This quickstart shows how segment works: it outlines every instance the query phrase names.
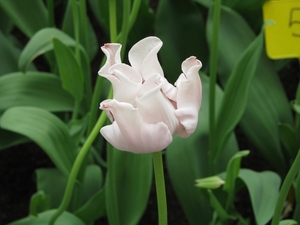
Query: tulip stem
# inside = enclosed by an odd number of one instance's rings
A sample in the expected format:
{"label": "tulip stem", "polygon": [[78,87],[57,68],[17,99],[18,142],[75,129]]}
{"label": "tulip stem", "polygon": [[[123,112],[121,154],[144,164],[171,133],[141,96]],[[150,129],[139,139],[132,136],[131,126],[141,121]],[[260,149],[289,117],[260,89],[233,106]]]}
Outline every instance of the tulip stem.
{"label": "tulip stem", "polygon": [[89,136],[79,152],[76,158],[70,173],[65,191],[62,202],[61,203],[56,212],[54,213],[49,222],[49,225],[53,225],[57,218],[65,211],[69,204],[74,188],[75,182],[81,167],[92,144],[95,139],[99,133],[100,128],[102,127],[107,117],[105,112],[102,112],[97,122]]}
{"label": "tulip stem", "polygon": [[297,174],[300,170],[300,148],[296,157],[288,173],[285,178],[280,191],[279,194],[275,208],[274,213],[274,214],[271,225],[278,225],[280,221],[280,218],[285,202],[287,196],[291,186]]}
{"label": "tulip stem", "polygon": [[166,225],[168,224],[167,213],[167,209],[166,194],[165,187],[164,174],[162,158],[162,151],[153,153],[153,159],[154,171],[156,187],[157,199],[158,209],[158,213],[159,225]]}
{"label": "tulip stem", "polygon": [[216,142],[215,138],[216,134],[215,129],[215,119],[216,121],[215,112],[215,99],[216,85],[217,73],[218,51],[218,40],[219,36],[220,16],[221,0],[216,0],[214,1],[213,10],[213,30],[211,47],[210,64],[210,77],[209,100],[209,126],[210,130],[209,141],[210,148],[209,146],[210,168],[210,173],[214,175],[214,163],[212,163],[216,160],[214,159],[216,151]]}

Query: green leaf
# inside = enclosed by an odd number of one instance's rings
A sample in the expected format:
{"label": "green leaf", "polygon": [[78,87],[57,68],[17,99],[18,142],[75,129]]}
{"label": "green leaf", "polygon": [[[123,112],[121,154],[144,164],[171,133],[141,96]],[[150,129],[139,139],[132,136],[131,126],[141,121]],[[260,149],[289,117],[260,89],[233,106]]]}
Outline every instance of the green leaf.
{"label": "green leaf", "polygon": [[[28,142],[30,142],[30,139],[22,135],[12,132],[6,130],[0,129],[0,150],[6,149],[13,146]],[[1,117],[0,119],[1,121]]]}
{"label": "green leaf", "polygon": [[105,192],[104,189],[101,189],[88,200],[84,205],[74,212],[74,216],[75,215],[87,224],[91,224],[94,221],[104,216],[106,212]]}
{"label": "green leaf", "polygon": [[279,123],[279,134],[281,139],[281,143],[282,143],[285,149],[289,154],[289,158],[293,160],[296,156],[298,152],[299,146],[298,138],[295,130],[290,124],[284,123]]}
{"label": "green leaf", "polygon": [[[300,178],[299,173],[296,179],[294,189],[295,187],[295,196],[296,196],[295,198],[297,203],[299,203],[300,201]],[[300,204],[296,204],[296,206],[294,212],[293,219],[295,219],[299,224],[300,222],[300,214],[298,213],[300,210]]]}
{"label": "green leaf", "polygon": [[0,66],[0,75],[8,73],[17,71],[18,69],[18,58],[19,56],[21,51],[15,47],[9,39],[0,31],[0,59],[1,57]]}
{"label": "green leaf", "polygon": [[98,191],[102,188],[104,179],[103,178],[103,174],[101,168],[97,165],[93,164],[89,164],[91,165],[88,165],[85,171],[84,179],[83,184],[83,203],[87,201],[91,198],[95,196],[93,195],[99,192]]}
{"label": "green leaf", "polygon": [[[284,158],[279,139],[278,122],[293,124],[292,116],[289,104],[277,74],[270,60],[266,56],[264,52],[259,61],[258,66],[249,89],[248,100],[244,114],[240,122],[240,126],[249,139],[266,158],[271,162],[273,166],[279,170],[282,175],[287,171],[288,167]],[[237,60],[255,38],[255,34],[242,17],[231,9],[223,7],[221,14],[219,40],[219,59],[218,68],[219,79],[224,86],[237,62]],[[212,24],[210,19],[208,25],[208,41],[210,41]]]}
{"label": "green leaf", "polygon": [[81,142],[84,134],[85,134],[87,126],[88,120],[88,116],[86,116],[79,120],[70,120],[72,121],[68,124],[70,135],[72,138],[73,142],[77,145]]}
{"label": "green leaf", "polygon": [[76,149],[71,140],[68,130],[67,126],[58,118],[56,116],[45,110],[33,107],[13,107],[5,111],[1,119],[1,128],[21,134],[31,139],[39,145],[51,159],[56,166],[62,173],[67,174],[70,172],[74,160],[76,156]]}
{"label": "green leaf", "polygon": [[160,0],[157,12],[157,17],[155,25],[155,32],[158,37],[160,37],[164,44],[159,53],[162,66],[164,69],[165,75],[171,83],[175,82],[181,72],[181,62],[190,56],[195,56],[201,60],[205,71],[205,68],[208,64],[208,47],[204,35],[205,31],[201,11],[199,11],[195,4],[189,0],[180,0],[176,1],[166,0]]}
{"label": "green leaf", "polygon": [[105,187],[107,210],[107,214],[110,224],[119,225],[137,224],[141,218],[147,205],[152,181],[152,154],[134,154],[113,149],[108,149],[109,153],[107,181]]}
{"label": "green leaf", "polygon": [[[9,225],[48,225],[48,223],[51,218],[56,211],[56,209],[52,209],[54,210],[51,210],[38,214],[38,217],[34,217],[30,216],[26,218],[24,218],[8,224]],[[55,223],[55,225],[65,225],[69,224],[76,225],[87,225],[78,218],[72,214],[66,211],[64,211],[58,218]]]}
{"label": "green leaf", "polygon": [[263,225],[267,223],[271,219],[273,215],[276,203],[278,197],[279,189],[281,181],[280,177],[275,173],[270,171],[258,172],[253,171],[248,169],[241,169],[239,174],[239,178],[241,178],[246,185],[248,189],[250,196],[256,222],[257,225]]}
{"label": "green leaf", "polygon": [[0,27],[1,33],[6,34],[4,35],[8,35],[11,31],[12,30],[14,25],[13,24],[13,23],[8,16],[0,6],[0,19],[1,23]]}
{"label": "green leaf", "polygon": [[236,153],[230,160],[227,167],[226,172],[226,178],[225,183],[223,187],[223,189],[229,193],[232,192],[234,192],[235,181],[239,174],[240,170],[240,165],[242,157],[249,156],[247,155],[251,152],[248,150],[244,150],[246,151],[241,151]]}
{"label": "green leaf", "polygon": [[[155,15],[151,7],[147,2],[148,1],[141,1],[137,16],[135,22],[132,27],[132,28],[129,33],[128,37],[127,46],[132,46],[137,42],[152,33],[154,29],[155,21]],[[147,24],[147,26],[144,25]]]}
{"label": "green leaf", "polygon": [[194,0],[194,2],[196,2],[208,8],[211,6],[212,2],[211,0]]}
{"label": "green leaf", "polygon": [[[64,194],[68,179],[68,176],[61,173],[58,169],[54,168],[45,168],[36,170],[37,178],[37,188],[39,191],[43,191],[51,197],[51,207],[56,208],[60,205]],[[85,204],[89,199],[93,198],[96,193],[101,189],[103,181],[103,175],[101,170],[99,166],[91,164],[87,166],[84,177],[84,181],[82,185],[82,189],[83,193],[82,198],[83,196],[81,204]],[[72,200],[69,206],[69,210],[73,210]]]}
{"label": "green leaf", "polygon": [[[206,177],[211,175],[209,170],[210,166],[208,153],[209,147],[209,95],[203,95],[201,109],[199,115],[198,125],[195,132],[188,138],[184,139],[174,136],[173,141],[168,147],[166,153],[168,170],[173,187],[190,224],[193,225],[199,225],[199,221],[204,224],[209,224],[212,217],[212,208],[210,207],[206,192],[200,191],[194,185],[196,179]],[[238,148],[236,140],[234,135],[232,135],[225,149],[222,153],[221,159],[216,167],[214,172],[216,173],[225,171],[228,162],[233,155],[237,152]],[[202,87],[202,93],[209,93],[209,78],[205,75],[201,73]],[[216,111],[220,110],[223,93],[221,89],[217,86],[216,97]]]}
{"label": "green leaf", "polygon": [[57,208],[60,204],[63,197],[64,193],[67,183],[68,177],[60,172],[58,169],[54,168],[40,168],[42,169],[38,169],[34,172],[36,172],[37,190],[43,192],[49,196],[50,196],[51,208]]}
{"label": "green leaf", "polygon": [[55,55],[57,60],[58,66],[60,73],[61,81],[62,79],[63,88],[73,95],[75,99],[79,102],[82,100],[83,94],[84,85],[83,84],[83,76],[82,71],[77,61],[73,52],[62,42],[58,39],[54,38],[52,40],[54,48]]}
{"label": "green leaf", "polygon": [[[79,39],[80,39],[82,45],[83,45],[82,41],[83,39],[83,35],[87,35],[88,37],[88,42],[86,48],[86,50],[89,56],[89,60],[90,58],[92,60],[96,54],[98,50],[98,46],[97,39],[95,32],[91,24],[89,17],[86,17],[87,23],[87,34],[81,33],[79,34],[81,35]],[[62,24],[62,31],[69,35],[73,37],[74,36],[74,32],[73,15],[71,4],[71,1],[68,1]],[[97,9],[97,13],[99,13],[98,10],[100,9]]]}
{"label": "green leaf", "polygon": [[210,203],[211,207],[215,209],[215,211],[218,215],[222,221],[226,221],[230,219],[235,219],[235,218],[229,215],[228,214],[225,210],[221,204],[218,200],[213,193],[213,191],[211,190],[207,190],[208,193],[210,198]]}
{"label": "green leaf", "polygon": [[230,76],[225,87],[224,96],[219,114],[217,114],[216,126],[215,131],[216,144],[216,148],[213,153],[214,164],[218,159],[219,155],[227,141],[229,136],[233,131],[235,127],[241,119],[246,107],[247,103],[249,90],[251,82],[256,70],[258,61],[259,61],[263,45],[263,29],[260,34],[251,44],[244,52],[239,59]]}
{"label": "green leaf", "polygon": [[38,215],[38,210],[39,212],[41,207],[43,212],[47,210],[50,209],[50,196],[46,194],[42,191],[38,191],[38,192],[32,195],[30,201],[30,215],[37,217]]}
{"label": "green leaf", "polygon": [[29,64],[36,58],[41,55],[53,49],[52,38],[56,38],[63,42],[65,45],[70,46],[75,46],[75,41],[69,36],[63,32],[55,28],[44,28],[39,31],[32,37],[23,50],[20,56],[19,61],[19,69],[23,72],[25,73]]}
{"label": "green leaf", "polygon": [[297,225],[298,224],[297,221],[293,220],[283,220],[279,222],[279,225]]}
{"label": "green leaf", "polygon": [[43,28],[47,26],[47,10],[43,2],[39,0],[21,0],[23,1],[15,0],[0,0],[0,5],[10,18],[20,30],[24,33],[30,38],[34,33]]}
{"label": "green leaf", "polygon": [[13,73],[1,76],[0,79],[0,113],[7,109],[11,107],[18,106],[32,106],[55,112],[60,111],[71,111],[74,105],[74,101],[70,95],[62,87],[61,79],[53,74],[41,72],[34,72],[30,71],[25,75],[20,72]]}

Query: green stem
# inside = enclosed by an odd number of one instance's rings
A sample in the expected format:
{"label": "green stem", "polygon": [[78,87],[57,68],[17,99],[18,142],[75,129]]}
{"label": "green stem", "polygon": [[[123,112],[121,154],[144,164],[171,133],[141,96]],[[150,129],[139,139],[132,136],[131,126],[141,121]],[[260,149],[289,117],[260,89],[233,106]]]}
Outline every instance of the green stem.
{"label": "green stem", "polygon": [[56,220],[66,209],[67,208],[71,198],[78,173],[79,173],[81,166],[93,142],[99,133],[100,128],[102,127],[106,119],[106,113],[103,111],[100,116],[97,122],[89,136],[77,156],[70,173],[67,185],[62,202],[56,212],[54,213],[49,222],[49,225],[53,225]]}
{"label": "green stem", "polygon": [[167,210],[166,194],[165,187],[164,174],[162,158],[162,151],[153,153],[153,159],[154,171],[156,187],[157,198],[158,210],[159,221],[158,225],[168,225]]}
{"label": "green stem", "polygon": [[[99,111],[100,110],[96,110],[100,107],[99,106],[101,94],[103,77],[98,76],[96,80],[96,82],[93,96],[92,97],[90,113],[90,117],[87,131],[88,131],[89,134],[95,123],[97,115]],[[103,63],[100,64],[103,65]],[[104,62],[104,59],[103,60]]]}
{"label": "green stem", "polygon": [[[98,76],[96,80],[96,82],[94,92],[92,98],[90,113],[91,113],[88,126],[88,132],[90,131],[95,121],[95,120],[97,113],[97,108],[99,107],[102,85],[103,77]],[[116,0],[109,0],[109,14],[110,34],[110,42],[115,43],[117,42],[117,29]],[[105,57],[102,61],[100,68],[104,65],[105,59]]]}
{"label": "green stem", "polygon": [[[126,37],[132,28],[134,24],[138,14],[141,1],[142,0],[135,0],[133,4],[133,6],[129,17],[128,26],[126,29]],[[124,5],[124,9],[128,10],[129,11],[124,13],[129,13],[130,9],[130,1],[128,4],[126,1],[127,6]],[[123,36],[124,29],[123,28],[118,37],[119,40],[119,37]],[[125,18],[124,15],[123,13],[123,18]],[[124,27],[124,22],[123,25]]]}
{"label": "green stem", "polygon": [[210,146],[209,150],[210,162],[210,171],[212,175],[214,172],[214,164],[213,162],[216,149],[215,130],[215,118],[216,120],[215,113],[215,103],[216,81],[217,73],[218,51],[218,42],[219,34],[220,20],[220,16],[221,0],[216,0],[214,1],[213,12],[213,30],[211,47],[210,56],[210,78],[209,101],[209,125],[210,129],[209,142]]}
{"label": "green stem", "polygon": [[130,31],[135,22],[137,15],[139,11],[141,0],[135,0],[133,4],[132,10],[129,18],[129,26],[128,30]]}
{"label": "green stem", "polygon": [[117,24],[116,7],[116,0],[109,0],[109,16],[110,32],[110,40],[112,43],[116,43],[117,41]]}
{"label": "green stem", "polygon": [[299,149],[296,157],[286,177],[285,178],[280,191],[279,194],[274,212],[274,214],[271,225],[279,225],[281,215],[285,202],[286,198],[295,178],[297,174],[300,170],[300,149]]}
{"label": "green stem", "polygon": [[110,188],[106,190],[106,197],[107,201],[110,201],[110,204],[107,204],[107,212],[110,224],[118,225],[120,224],[119,209],[118,201],[117,196],[117,187],[115,177],[114,175],[116,174],[115,171],[114,156],[114,152],[116,151],[108,142],[107,149],[107,179],[106,183]]}
{"label": "green stem", "polygon": [[121,58],[125,57],[124,56],[125,50],[126,50],[125,46],[127,42],[127,39],[129,31],[129,23],[130,9],[130,5],[131,5],[129,0],[127,1],[123,1],[123,17],[122,30],[122,34],[120,38],[120,43],[124,46],[121,50]]}

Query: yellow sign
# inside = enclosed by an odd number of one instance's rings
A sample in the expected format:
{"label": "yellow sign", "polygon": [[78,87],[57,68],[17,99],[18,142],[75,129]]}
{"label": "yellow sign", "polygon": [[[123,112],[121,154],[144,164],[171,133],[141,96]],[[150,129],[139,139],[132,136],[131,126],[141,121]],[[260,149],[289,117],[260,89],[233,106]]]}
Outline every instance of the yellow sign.
{"label": "yellow sign", "polygon": [[288,58],[300,58],[300,0],[272,0],[266,2],[263,7],[264,20],[265,22],[271,20],[275,23],[265,27],[266,48],[268,56],[273,59]]}

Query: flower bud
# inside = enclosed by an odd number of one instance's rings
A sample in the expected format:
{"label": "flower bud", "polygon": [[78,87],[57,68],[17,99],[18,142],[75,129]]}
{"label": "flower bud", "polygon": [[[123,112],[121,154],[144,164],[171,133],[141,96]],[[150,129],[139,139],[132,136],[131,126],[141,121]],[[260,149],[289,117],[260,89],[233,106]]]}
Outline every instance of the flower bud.
{"label": "flower bud", "polygon": [[217,176],[212,176],[210,177],[203,178],[201,179],[197,179],[195,180],[196,182],[195,186],[198,187],[208,189],[216,189],[218,188],[226,182],[219,177]]}

